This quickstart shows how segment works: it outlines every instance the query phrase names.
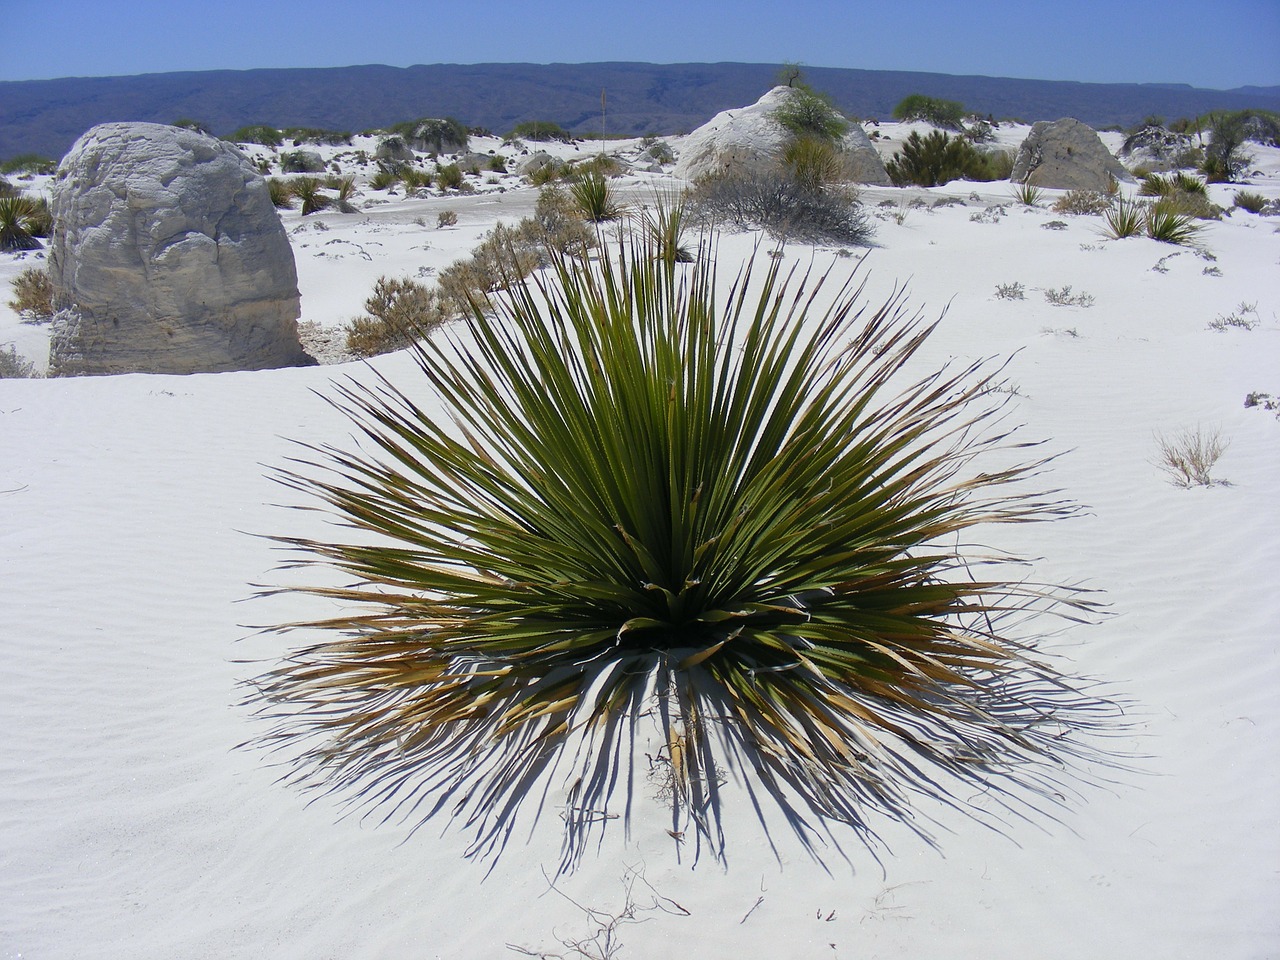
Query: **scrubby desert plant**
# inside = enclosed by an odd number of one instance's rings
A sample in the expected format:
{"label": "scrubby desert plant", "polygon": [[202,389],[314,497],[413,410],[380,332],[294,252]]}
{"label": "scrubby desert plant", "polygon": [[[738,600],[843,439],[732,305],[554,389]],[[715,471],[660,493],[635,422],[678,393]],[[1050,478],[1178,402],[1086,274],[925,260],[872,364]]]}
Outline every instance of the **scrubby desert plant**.
{"label": "scrubby desert plant", "polygon": [[1008,284],[998,284],[996,290],[995,296],[999,299],[1016,300],[1025,300],[1025,289],[1021,283],[1015,281]]}
{"label": "scrubby desert plant", "polygon": [[1229,444],[1216,429],[1207,431],[1198,427],[1181,431],[1172,436],[1157,435],[1157,465],[1168,474],[1174,483],[1182,487],[1211,486],[1224,483],[1212,478],[1211,472]]}
{"label": "scrubby desert plant", "polygon": [[28,267],[10,281],[13,298],[7,304],[17,313],[23,322],[32,323],[42,323],[50,321],[57,309],[55,292],[52,279],[45,267]]}
{"label": "scrubby desert plant", "polygon": [[11,251],[39,249],[41,245],[37,237],[48,234],[48,208],[32,198],[18,194],[17,196],[0,197],[0,251]]}
{"label": "scrubby desert plant", "polygon": [[34,364],[18,353],[15,345],[11,344],[6,348],[0,346],[0,379],[20,379],[31,378],[35,372]]}
{"label": "scrubby desert plant", "polygon": [[294,197],[301,202],[301,214],[305,216],[328,208],[331,204],[331,199],[322,192],[322,184],[317,178],[306,176],[290,180],[290,189]]}
{"label": "scrubby desert plant", "polygon": [[375,190],[388,190],[400,181],[400,171],[380,163],[378,170],[370,177],[369,188]]}
{"label": "scrubby desert plant", "polygon": [[[969,549],[976,525],[1056,519],[1070,508],[1016,486],[1037,468],[1009,466],[992,371],[982,364],[911,374],[912,359],[933,328],[896,296],[878,308],[862,306],[854,277],[841,284],[829,309],[813,305],[825,280],[747,268],[723,303],[709,257],[687,273],[642,242],[592,263],[557,258],[547,280],[513,286],[494,317],[473,309],[458,340],[434,338],[413,348],[421,375],[446,409],[418,408],[414,389],[350,382],[335,389],[368,444],[351,453],[327,446],[281,475],[287,485],[324,503],[353,532],[349,539],[280,538],[330,583],[308,591],[342,611],[280,631],[305,630],[309,642],[255,682],[251,699],[274,724],[266,738],[292,763],[294,779],[400,811],[417,822],[438,814],[467,824],[476,856],[500,854],[526,801],[545,814],[551,781],[564,781],[565,870],[575,865],[595,833],[629,810],[644,727],[670,748],[676,827],[723,853],[719,770],[743,779],[759,812],[775,803],[815,856],[822,857],[821,821],[836,821],[871,839],[881,813],[912,826],[911,796],[943,797],[962,809],[970,792],[1037,808],[1062,788],[1056,767],[1023,761],[1078,756],[1078,728],[1097,714],[1033,652],[1028,617],[1059,601],[1078,611],[1079,595],[1038,585]],[[993,470],[974,462],[992,452],[1003,459]]]}
{"label": "scrubby desert plant", "polygon": [[[429,188],[435,179],[430,171],[409,165],[405,165],[398,170],[397,178],[408,196],[412,196],[421,190]],[[461,172],[457,170],[458,178],[461,179]],[[453,169],[457,169],[455,164]]]}
{"label": "scrubby desert plant", "polygon": [[1078,215],[1100,215],[1109,210],[1115,201],[1112,197],[1100,192],[1083,190],[1071,190],[1059,198],[1054,204],[1052,209],[1058,213]]}
{"label": "scrubby desert plant", "polygon": [[369,357],[404,349],[439,325],[446,318],[437,291],[409,278],[392,278],[382,275],[375,283],[372,294],[365,302],[365,315],[352,319],[347,326],[347,348],[356,357]]}
{"label": "scrubby desert plant", "polygon": [[1261,213],[1267,205],[1267,200],[1262,194],[1251,191],[1237,191],[1234,196],[1233,207],[1239,208],[1255,214]]}
{"label": "scrubby desert plant", "polygon": [[569,191],[579,212],[584,219],[594,223],[599,223],[618,219],[621,214],[620,209],[608,180],[598,171],[591,170],[576,177],[570,185]]}
{"label": "scrubby desert plant", "polygon": [[498,173],[507,173],[507,166],[505,158],[499,154],[492,154],[486,164],[486,169],[491,172]]}
{"label": "scrubby desert plant", "polygon": [[573,135],[556,123],[548,121],[526,121],[517,124],[507,136],[511,139],[520,139],[538,142],[554,141],[571,142]]}
{"label": "scrubby desert plant", "polygon": [[439,212],[437,219],[437,229],[456,225],[458,222],[458,216],[455,210],[447,209]]}
{"label": "scrubby desert plant", "polygon": [[694,253],[681,241],[688,224],[688,200],[685,191],[657,194],[651,207],[647,206],[642,210],[641,221],[648,234],[648,242],[659,259],[673,263],[690,263],[694,261]]}
{"label": "scrubby desert plant", "polygon": [[901,151],[886,163],[886,169],[895,185],[937,186],[962,178],[985,179],[988,172],[988,161],[969,143],[961,137],[954,137],[935,129],[923,137],[917,132],[912,132],[903,143]]}
{"label": "scrubby desert plant", "polygon": [[1094,295],[1084,292],[1075,292],[1070,284],[1059,288],[1048,288],[1045,292],[1045,298],[1048,303],[1055,305],[1071,305],[1085,307],[1091,307],[1095,301]]}
{"label": "scrubby desert plant", "polygon": [[807,139],[831,142],[839,140],[849,128],[849,123],[832,104],[829,98],[806,87],[797,87],[780,106],[773,111],[772,116],[795,140]]}
{"label": "scrubby desert plant", "polygon": [[776,239],[818,243],[832,242],[853,245],[866,245],[870,241],[872,227],[854,189],[837,186],[816,189],[787,174],[785,170],[773,175],[756,172],[708,177],[695,184],[689,199],[691,210],[702,223],[731,225],[743,229],[762,228]]}
{"label": "scrubby desert plant", "polygon": [[465,181],[465,176],[457,163],[452,163],[439,166],[436,172],[436,184],[442,190],[459,190]]}
{"label": "scrubby desert plant", "polygon": [[963,132],[964,105],[959,102],[940,99],[920,94],[912,94],[900,101],[893,109],[893,118],[902,121],[920,120],[941,128],[958,132]]}
{"label": "scrubby desert plant", "polygon": [[266,178],[267,189],[274,207],[281,209],[292,209],[294,196],[290,182],[276,177]]}
{"label": "scrubby desert plant", "polygon": [[783,162],[794,179],[803,185],[816,190],[840,180],[842,172],[842,162],[831,141],[810,136],[805,136],[792,140],[784,149]]}
{"label": "scrubby desert plant", "polygon": [[353,213],[359,211],[352,201],[358,191],[355,185],[355,177],[350,175],[343,177],[334,175],[326,179],[326,186],[335,191],[336,195],[333,199],[333,204],[341,213]]}

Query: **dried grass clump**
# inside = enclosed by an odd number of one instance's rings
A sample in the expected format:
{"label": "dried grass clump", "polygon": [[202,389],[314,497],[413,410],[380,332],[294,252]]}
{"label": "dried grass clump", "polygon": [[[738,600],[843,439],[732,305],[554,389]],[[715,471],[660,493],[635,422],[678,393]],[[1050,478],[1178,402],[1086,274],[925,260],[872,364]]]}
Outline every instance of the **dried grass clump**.
{"label": "dried grass clump", "polygon": [[51,321],[59,306],[57,300],[52,279],[45,267],[28,267],[10,281],[13,298],[7,303],[19,316],[24,323],[45,323]]}
{"label": "dried grass clump", "polygon": [[1225,481],[1212,479],[1211,472],[1229,445],[1217,429],[1206,431],[1198,427],[1181,431],[1171,437],[1162,435],[1157,436],[1158,454],[1157,465],[1168,474],[1176,485],[1184,487],[1226,485]]}
{"label": "dried grass clump", "polygon": [[365,302],[366,315],[351,319],[347,326],[346,342],[348,351],[356,357],[369,357],[405,349],[443,322],[447,315],[437,291],[409,278],[393,278],[382,276],[375,283],[372,295]]}
{"label": "dried grass clump", "polygon": [[1106,194],[1094,191],[1078,190],[1071,190],[1059,198],[1054,204],[1052,209],[1058,213],[1081,215],[1101,215],[1111,208],[1114,198]]}

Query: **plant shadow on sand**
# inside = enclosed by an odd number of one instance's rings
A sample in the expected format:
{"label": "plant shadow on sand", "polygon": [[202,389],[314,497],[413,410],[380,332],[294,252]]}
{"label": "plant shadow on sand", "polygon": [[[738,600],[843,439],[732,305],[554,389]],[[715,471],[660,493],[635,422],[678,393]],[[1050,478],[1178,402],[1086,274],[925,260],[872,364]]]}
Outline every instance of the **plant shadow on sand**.
{"label": "plant shadow on sand", "polygon": [[672,837],[689,837],[688,857],[728,855],[722,808],[730,780],[743,791],[777,853],[769,822],[778,814],[817,861],[844,855],[834,825],[844,824],[874,852],[880,817],[902,822],[932,844],[930,827],[912,800],[931,797],[1000,831],[1010,817],[1054,817],[1078,788],[1118,762],[1100,744],[1122,722],[1122,708],[1062,673],[1036,650],[1046,624],[1097,619],[1098,608],[1086,590],[1027,582],[1026,563],[965,538],[974,527],[1062,519],[1076,509],[1053,494],[1024,489],[1050,461],[1012,436],[997,362],[949,366],[913,379],[909,363],[936,325],[909,311],[901,289],[876,309],[865,305],[858,268],[844,281],[750,261],[720,301],[711,239],[688,265],[639,229],[592,263],[555,255],[551,266],[412,348],[423,378],[446,412],[442,415],[383,378],[338,384],[336,402],[360,428],[363,450],[313,446],[278,478],[356,533],[344,542],[278,536],[300,566],[337,570],[348,585],[305,589],[347,611],[335,617],[271,628],[313,640],[251,682],[248,700],[271,727],[252,743],[279,752],[291,781],[344,795],[355,807],[419,825],[439,816],[466,827],[472,856],[497,859],[528,804],[535,822],[554,809],[565,825],[560,871],[572,870],[615,820],[629,825],[647,765],[639,743],[659,743],[647,762],[668,768]]}

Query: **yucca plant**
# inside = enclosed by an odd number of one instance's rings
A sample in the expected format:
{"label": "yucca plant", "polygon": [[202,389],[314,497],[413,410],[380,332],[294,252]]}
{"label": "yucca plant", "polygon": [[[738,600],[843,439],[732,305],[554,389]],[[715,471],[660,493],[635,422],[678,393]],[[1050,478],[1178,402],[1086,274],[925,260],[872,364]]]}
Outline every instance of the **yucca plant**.
{"label": "yucca plant", "polygon": [[[265,740],[289,756],[296,782],[334,789],[419,822],[438,813],[467,823],[477,856],[500,853],[525,799],[544,810],[550,783],[563,780],[564,870],[576,864],[590,835],[630,809],[644,732],[651,727],[671,772],[675,827],[721,853],[721,772],[744,779],[753,803],[772,799],[818,857],[811,819],[835,819],[872,835],[877,812],[911,819],[912,791],[963,804],[970,792],[1051,802],[1060,780],[1031,758],[1073,756],[1076,693],[1031,653],[1029,635],[1010,636],[1011,620],[1060,601],[1077,610],[1080,597],[1005,576],[966,536],[974,526],[1059,518],[1071,507],[1015,487],[1039,466],[1009,466],[994,372],[982,363],[909,377],[906,369],[933,329],[896,294],[876,310],[863,305],[853,275],[830,298],[827,278],[746,267],[722,301],[711,256],[685,271],[643,237],[591,264],[555,255],[550,274],[514,284],[492,313],[475,305],[465,325],[414,346],[420,374],[445,411],[419,405],[420,385],[347,381],[336,399],[365,435],[359,453],[322,445],[280,475],[284,483],[324,504],[355,532],[349,540],[278,538],[307,564],[336,569],[346,584],[308,590],[341,610],[326,619],[275,628],[311,639],[255,682],[250,699],[274,725]],[[979,471],[975,457],[1001,456],[1002,465]]]}
{"label": "yucca plant", "polygon": [[[398,177],[407,195],[412,196],[419,190],[428,188],[432,185],[434,178],[431,172],[418,168],[406,165],[399,170]],[[442,190],[445,184],[441,183]]]}
{"label": "yucca plant", "polygon": [[37,237],[49,235],[49,208],[34,199],[23,195],[0,196],[0,251],[12,251],[38,249],[42,246]]}
{"label": "yucca plant", "polygon": [[681,242],[688,222],[688,206],[687,193],[682,191],[657,195],[652,208],[646,207],[641,211],[641,221],[649,236],[649,241],[659,259],[675,263],[692,263],[695,255]]}
{"label": "yucca plant", "polygon": [[1115,205],[1106,209],[1104,215],[1107,225],[1107,236],[1117,239],[1140,236],[1145,230],[1147,215],[1146,205],[1139,201],[1129,200],[1122,196],[1117,199]]}
{"label": "yucca plant", "polygon": [[1259,214],[1267,207],[1267,200],[1262,194],[1251,191],[1237,191],[1234,196],[1233,207],[1241,208],[1251,213]]}
{"label": "yucca plant", "polygon": [[369,188],[375,190],[386,190],[390,188],[400,181],[399,171],[391,169],[384,165],[379,165],[378,170],[370,177],[369,184]]}
{"label": "yucca plant", "polygon": [[327,186],[337,192],[333,203],[341,213],[351,213],[358,212],[358,208],[351,202],[357,192],[354,176],[349,175],[344,177],[335,175],[328,178]]}
{"label": "yucca plant", "polygon": [[437,167],[436,182],[441,190],[457,190],[461,188],[465,180],[463,172],[456,162]]}
{"label": "yucca plant", "polygon": [[1043,191],[1038,187],[1026,182],[1014,185],[1011,194],[1015,202],[1023,206],[1030,207],[1038,206],[1043,196]]}
{"label": "yucca plant", "polygon": [[597,170],[591,169],[577,176],[570,185],[570,194],[581,216],[586,220],[597,223],[619,219],[621,213],[608,180]]}
{"label": "yucca plant", "polygon": [[300,213],[304,216],[309,215],[329,207],[332,199],[322,193],[322,185],[317,178],[305,176],[293,179],[290,183],[291,192],[301,203]]}
{"label": "yucca plant", "polygon": [[1152,205],[1146,213],[1146,232],[1149,237],[1158,241],[1178,245],[1188,245],[1195,240],[1201,229],[1193,216],[1182,212],[1166,201],[1162,200]]}

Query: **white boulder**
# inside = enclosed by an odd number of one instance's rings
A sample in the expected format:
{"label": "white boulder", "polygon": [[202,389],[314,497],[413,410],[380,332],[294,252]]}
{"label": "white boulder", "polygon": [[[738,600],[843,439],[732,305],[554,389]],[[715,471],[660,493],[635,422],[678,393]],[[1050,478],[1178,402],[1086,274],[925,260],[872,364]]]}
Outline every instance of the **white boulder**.
{"label": "white boulder", "polygon": [[63,375],[145,372],[178,374],[267,368],[311,364],[298,339],[299,294],[292,250],[263,178],[235,146],[192,130],[149,123],[112,123],[95,126],[77,141],[60,165],[53,192],[49,269],[57,294],[73,306],[58,316],[51,341],[50,374]]}
{"label": "white boulder", "polygon": [[[688,180],[695,180],[708,175],[764,174],[776,171],[782,164],[784,154],[792,135],[776,118],[775,113],[800,92],[788,86],[777,86],[750,106],[721,112],[686,138],[674,172],[675,176]],[[839,146],[846,179],[862,183],[888,185],[890,181],[879,155],[859,125],[853,123]]]}
{"label": "white boulder", "polygon": [[1072,117],[1051,122],[1036,122],[1018,150],[1010,180],[1015,183],[1026,183],[1041,187],[1072,190],[1105,191],[1111,180],[1127,180],[1132,178],[1120,162],[1106,147],[1093,129]]}

